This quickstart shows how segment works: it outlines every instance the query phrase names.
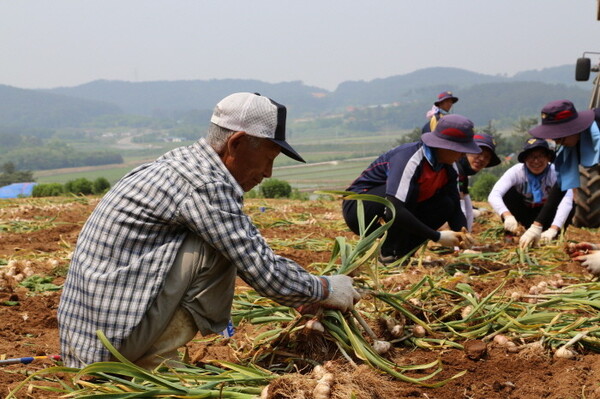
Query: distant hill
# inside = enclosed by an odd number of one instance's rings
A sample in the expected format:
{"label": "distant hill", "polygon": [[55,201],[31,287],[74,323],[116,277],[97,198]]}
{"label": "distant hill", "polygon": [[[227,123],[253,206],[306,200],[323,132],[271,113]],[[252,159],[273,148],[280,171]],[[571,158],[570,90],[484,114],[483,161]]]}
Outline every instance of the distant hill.
{"label": "distant hill", "polygon": [[592,85],[592,79],[588,82],[579,82],[575,81],[575,65],[564,65],[555,67],[545,68],[537,70],[533,70],[523,71],[516,74],[511,78],[512,80],[523,81],[535,81],[539,82],[563,84],[571,86],[576,86],[585,89],[591,89]]}
{"label": "distant hill", "polygon": [[[586,109],[590,96],[590,92],[574,86],[567,86],[560,84],[549,84],[538,82],[503,81],[477,84],[454,91],[460,99],[453,108],[452,112],[462,114],[470,118],[477,126],[482,126],[493,120],[503,127],[522,117],[538,117],[540,110],[544,104],[555,99],[568,98],[580,109]],[[432,107],[432,100],[430,95],[426,100],[422,99],[404,103],[395,108],[395,119],[391,125],[406,129],[411,129],[417,126],[421,126],[426,122],[425,113]]]}
{"label": "distant hill", "polygon": [[109,102],[118,106],[127,113],[163,117],[172,117],[191,110],[212,110],[218,101],[229,94],[241,91],[257,92],[285,104],[299,114],[318,112],[322,104],[317,93],[327,93],[322,89],[304,85],[299,81],[272,84],[256,80],[224,79],[222,80],[190,81],[129,82],[100,80],[74,87],[66,87],[47,90],[47,92],[98,101]]}
{"label": "distant hill", "polygon": [[0,84],[0,126],[14,126],[36,128],[54,128],[68,126],[77,126],[92,118],[104,115],[114,115],[123,113],[118,105],[99,101],[51,93],[16,88]]}
{"label": "distant hill", "polygon": [[443,90],[451,90],[463,92],[474,86],[491,83],[509,83],[517,81],[541,82],[548,84],[562,84],[570,87],[591,88],[591,83],[574,81],[574,65],[566,65],[557,67],[519,72],[513,77],[494,75],[487,75],[457,68],[437,67],[421,69],[407,74],[369,81],[351,81],[343,82],[332,92],[316,87],[304,85],[301,81],[277,83],[273,84],[255,80],[228,79],[203,81],[128,82],[100,80],[74,87],[51,89],[47,92],[115,104],[125,112],[130,113],[162,117],[193,110],[212,110],[216,102],[232,92],[241,91],[259,92],[275,99],[287,105],[291,114],[300,117],[308,114],[336,112],[348,106],[361,106],[425,100],[431,102],[434,95]]}
{"label": "distant hill", "polygon": [[193,121],[205,120],[218,100],[233,92],[240,91],[260,92],[286,105],[290,116],[294,118],[339,114],[353,107],[367,107],[394,104],[398,117],[397,127],[412,126],[424,122],[423,115],[431,106],[436,94],[444,90],[453,90],[460,99],[454,111],[470,116],[476,121],[499,120],[525,115],[536,115],[545,102],[558,98],[571,98],[578,107],[587,107],[592,82],[574,82],[574,64],[556,67],[519,72],[515,76],[487,75],[456,68],[437,67],[423,69],[406,74],[368,81],[349,81],[341,83],[334,92],[312,86],[308,86],[299,81],[276,83],[268,83],[256,80],[229,79],[201,81],[130,82],[99,80],[78,86],[39,90],[27,90],[0,85],[0,126],[19,126],[53,128],[78,126],[102,116],[121,114],[149,116],[163,119]]}
{"label": "distant hill", "polygon": [[423,69],[410,73],[367,82],[363,81],[354,81],[341,83],[332,95],[335,105],[354,106],[359,105],[384,104],[402,101],[413,101],[426,100],[430,103],[436,94],[447,89],[456,91],[473,85],[486,83],[507,82],[509,78],[481,74],[457,68],[450,68],[436,67]]}

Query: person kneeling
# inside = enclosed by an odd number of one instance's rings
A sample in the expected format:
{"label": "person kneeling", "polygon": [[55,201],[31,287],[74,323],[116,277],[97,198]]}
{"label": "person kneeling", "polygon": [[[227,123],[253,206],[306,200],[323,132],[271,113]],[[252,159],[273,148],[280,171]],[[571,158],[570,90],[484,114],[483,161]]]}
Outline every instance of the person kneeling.
{"label": "person kneeling", "polygon": [[[380,262],[390,264],[405,256],[428,240],[434,241],[444,246],[453,247],[461,245],[470,246],[469,237],[461,231],[467,226],[465,217],[461,209],[457,181],[457,174],[452,165],[466,153],[478,153],[482,151],[474,141],[473,123],[465,117],[457,114],[444,116],[436,126],[433,132],[424,133],[419,141],[398,146],[378,157],[350,186],[347,191],[375,195],[389,199],[395,207],[396,217],[381,248]],[[383,218],[390,221],[391,216],[384,205],[366,200],[364,206],[365,226],[373,220]],[[344,218],[349,228],[356,234],[360,234],[356,200],[345,200],[342,205]],[[450,230],[437,231],[445,222],[449,224]],[[372,224],[369,233],[377,228],[377,224]]]}

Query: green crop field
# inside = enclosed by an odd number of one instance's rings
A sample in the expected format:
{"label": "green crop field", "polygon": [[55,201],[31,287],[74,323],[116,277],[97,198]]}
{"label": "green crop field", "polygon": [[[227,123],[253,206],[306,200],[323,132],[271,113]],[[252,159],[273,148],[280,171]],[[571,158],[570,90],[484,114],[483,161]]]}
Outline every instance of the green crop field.
{"label": "green crop field", "polygon": [[[308,192],[320,189],[342,189],[348,186],[373,159],[395,145],[395,141],[401,133],[390,135],[367,136],[344,138],[336,138],[313,140],[300,140],[294,145],[308,163],[302,164],[283,156],[278,157],[274,166],[273,177],[290,183],[294,188]],[[33,174],[38,183],[63,183],[83,177],[93,181],[99,177],[104,177],[112,184],[116,183],[121,177],[140,164],[150,161],[161,154],[154,154],[141,156],[139,152],[127,151],[122,154],[125,158],[125,164],[38,171]]]}
{"label": "green crop field", "polygon": [[273,173],[273,177],[278,179],[287,181],[294,187],[302,191],[311,191],[317,189],[345,189],[370,163],[375,157],[359,158],[302,165],[291,167],[284,167],[276,168]]}

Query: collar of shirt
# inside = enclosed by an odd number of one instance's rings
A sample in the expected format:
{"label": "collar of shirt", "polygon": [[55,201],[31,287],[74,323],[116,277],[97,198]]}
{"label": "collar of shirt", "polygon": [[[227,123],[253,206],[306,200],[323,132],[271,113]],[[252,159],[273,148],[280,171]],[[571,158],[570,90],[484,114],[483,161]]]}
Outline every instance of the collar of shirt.
{"label": "collar of shirt", "polygon": [[199,153],[200,157],[202,158],[206,157],[209,164],[213,165],[221,171],[229,182],[234,187],[235,193],[241,197],[245,194],[242,188],[234,177],[227,168],[219,156],[205,138],[200,138],[193,146],[195,150]]}
{"label": "collar of shirt", "polygon": [[424,144],[423,145],[423,149],[425,157],[425,158],[429,163],[434,171],[438,171],[442,169],[444,166],[443,164],[437,162],[437,160],[435,156],[435,151],[431,148]]}

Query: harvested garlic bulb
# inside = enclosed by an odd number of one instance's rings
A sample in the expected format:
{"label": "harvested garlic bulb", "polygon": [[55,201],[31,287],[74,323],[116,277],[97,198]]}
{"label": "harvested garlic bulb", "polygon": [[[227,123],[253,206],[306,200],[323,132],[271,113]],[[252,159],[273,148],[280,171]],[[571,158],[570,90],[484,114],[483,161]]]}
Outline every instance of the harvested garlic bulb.
{"label": "harvested garlic bulb", "polygon": [[384,354],[388,352],[391,348],[392,346],[390,342],[386,341],[375,340],[372,346],[374,351],[379,354]]}
{"label": "harvested garlic bulb", "polygon": [[323,333],[325,331],[324,327],[320,321],[316,319],[311,319],[306,322],[305,327],[306,329]]}
{"label": "harvested garlic bulb", "polygon": [[555,358],[560,358],[571,359],[577,356],[577,352],[571,349],[572,348],[564,347],[565,346],[558,348],[554,354]]}
{"label": "harvested garlic bulb", "polygon": [[412,333],[414,337],[420,338],[425,336],[426,335],[426,331],[424,327],[419,325],[415,325],[412,329]]}

